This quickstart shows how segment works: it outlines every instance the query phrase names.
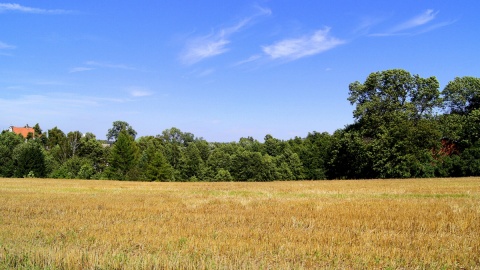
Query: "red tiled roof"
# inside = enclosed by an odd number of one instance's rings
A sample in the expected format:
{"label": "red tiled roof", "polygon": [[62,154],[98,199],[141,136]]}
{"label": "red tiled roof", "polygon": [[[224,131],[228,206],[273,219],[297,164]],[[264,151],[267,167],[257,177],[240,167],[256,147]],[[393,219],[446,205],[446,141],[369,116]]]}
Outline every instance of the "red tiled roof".
{"label": "red tiled roof", "polygon": [[34,129],[29,127],[11,127],[13,132],[17,134],[21,134],[25,139],[28,135],[28,133],[32,133],[33,136],[34,134]]}

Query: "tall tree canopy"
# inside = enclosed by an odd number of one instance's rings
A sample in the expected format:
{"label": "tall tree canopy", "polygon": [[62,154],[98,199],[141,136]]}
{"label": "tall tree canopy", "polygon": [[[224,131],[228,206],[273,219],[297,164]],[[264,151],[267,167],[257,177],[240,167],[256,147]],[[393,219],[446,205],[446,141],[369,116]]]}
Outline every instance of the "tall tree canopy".
{"label": "tall tree canopy", "polygon": [[358,123],[369,133],[374,133],[379,127],[393,123],[400,119],[409,120],[419,119],[432,114],[435,108],[439,107],[441,103],[439,88],[439,83],[435,77],[423,78],[417,75],[412,75],[407,71],[399,69],[393,69],[384,71],[371,73],[363,84],[357,81],[349,85],[349,100],[352,105],[356,105],[353,115]]}
{"label": "tall tree canopy", "polygon": [[451,113],[455,113],[465,115],[469,113],[473,110],[480,108],[480,78],[466,76],[464,77],[456,77],[453,81],[449,82],[445,88],[442,92],[445,100],[445,106]]}
{"label": "tall tree canopy", "polygon": [[113,125],[111,129],[109,129],[106,135],[108,141],[112,141],[110,140],[116,141],[121,131],[125,130],[134,140],[137,134],[137,133],[127,122],[123,121],[116,121],[111,125]]}
{"label": "tall tree canopy", "polygon": [[13,156],[13,152],[16,147],[24,142],[23,137],[12,132],[2,132],[0,135],[0,177],[13,177],[15,170],[15,166]]}
{"label": "tall tree canopy", "polygon": [[135,180],[134,170],[137,164],[138,159],[139,155],[139,149],[132,136],[125,129],[120,131],[119,135],[117,140],[113,146],[108,160],[109,164],[107,171],[109,178],[121,180]]}
{"label": "tall tree canopy", "polygon": [[165,130],[158,135],[142,137],[135,141],[136,131],[125,121],[116,121],[108,131],[107,138],[115,141],[113,145],[103,144],[90,133],[83,135],[78,131],[65,133],[56,127],[43,134],[39,125],[35,125],[35,135],[26,140],[20,135],[5,130],[0,136],[0,177],[45,176],[56,178],[105,179],[163,181],[256,181],[318,179],[344,179],[473,176],[480,176],[480,78],[468,77],[458,77],[448,83],[440,96],[438,80],[434,77],[423,78],[400,69],[393,69],[369,74],[363,83],[356,81],[349,85],[349,102],[355,106],[353,113],[355,122],[331,134],[314,132],[304,138],[298,137],[288,140],[280,140],[267,133],[262,142],[250,137],[241,137],[238,142],[210,142],[174,127]]}
{"label": "tall tree canopy", "polygon": [[28,176],[43,177],[46,175],[46,169],[45,156],[41,144],[33,140],[31,140],[26,143],[19,144],[14,150],[13,153],[14,167],[15,165],[14,176],[17,177],[24,177]]}

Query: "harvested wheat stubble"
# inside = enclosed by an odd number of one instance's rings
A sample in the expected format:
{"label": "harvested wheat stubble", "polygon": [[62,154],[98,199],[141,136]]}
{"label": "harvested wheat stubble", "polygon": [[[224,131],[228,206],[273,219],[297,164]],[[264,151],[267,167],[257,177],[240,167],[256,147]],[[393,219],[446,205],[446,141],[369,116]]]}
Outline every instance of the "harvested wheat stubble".
{"label": "harvested wheat stubble", "polygon": [[480,269],[480,178],[448,179],[333,181],[295,181],[260,183],[159,183],[36,179],[0,179],[0,268],[79,269],[157,269],[198,268],[221,269],[295,268],[457,268]]}

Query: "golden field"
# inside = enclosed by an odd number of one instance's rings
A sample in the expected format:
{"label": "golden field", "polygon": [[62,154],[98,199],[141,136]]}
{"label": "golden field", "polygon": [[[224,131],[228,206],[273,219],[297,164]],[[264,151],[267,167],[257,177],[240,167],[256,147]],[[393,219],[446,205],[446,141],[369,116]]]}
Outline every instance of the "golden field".
{"label": "golden field", "polygon": [[451,179],[269,182],[263,183],[232,182],[216,183],[157,183],[135,182],[32,179],[0,179],[0,269],[241,269],[310,269],[314,268],[343,269],[480,269],[480,178]]}

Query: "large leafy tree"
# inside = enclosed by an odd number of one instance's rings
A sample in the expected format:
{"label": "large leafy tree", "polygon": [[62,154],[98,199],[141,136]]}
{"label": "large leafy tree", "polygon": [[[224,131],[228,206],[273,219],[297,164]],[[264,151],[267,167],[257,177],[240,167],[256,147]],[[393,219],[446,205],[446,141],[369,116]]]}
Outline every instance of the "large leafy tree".
{"label": "large leafy tree", "polygon": [[183,179],[199,179],[200,177],[201,170],[204,165],[203,159],[200,152],[195,143],[189,143],[185,149],[184,147],[184,152],[180,161],[180,168],[181,174]]}
{"label": "large leafy tree", "polygon": [[353,130],[349,130],[348,128],[344,130],[337,130],[333,135],[331,139],[330,157],[327,168],[327,178],[332,179],[367,179],[376,177],[375,173],[373,170],[372,151],[370,150],[371,146],[371,139],[362,137],[359,131]]}
{"label": "large leafy tree", "polygon": [[13,151],[15,147],[23,143],[24,141],[23,137],[12,132],[2,132],[0,135],[0,177],[10,177],[14,175],[15,167],[13,156]]}
{"label": "large leafy tree", "polygon": [[42,133],[42,130],[39,124],[35,124],[33,128],[35,132],[34,131],[34,135],[35,139],[39,140],[44,147],[45,145],[46,147],[48,138]]}
{"label": "large leafy tree", "polygon": [[242,181],[264,181],[273,180],[275,176],[275,166],[273,158],[267,154],[263,155],[257,151],[251,151],[240,148],[236,152],[232,157],[232,162],[231,175],[236,179]]}
{"label": "large leafy tree", "polygon": [[264,137],[263,151],[267,154],[273,157],[274,157],[281,154],[285,145],[281,140],[274,138],[272,135],[268,134]]}
{"label": "large leafy tree", "polygon": [[152,157],[146,167],[144,173],[145,177],[149,180],[156,181],[160,180],[161,181],[171,181],[175,180],[174,173],[172,166],[170,165],[165,157],[161,151],[155,151]]}
{"label": "large leafy tree", "polygon": [[[231,157],[229,153],[224,149],[227,147],[223,147],[219,146],[220,147],[215,148],[211,154],[210,154],[208,159],[207,162],[207,166],[211,174],[209,177],[214,178],[218,175],[220,177],[227,176],[226,171],[230,176],[230,171],[232,164]],[[229,179],[224,179],[227,180],[231,180]]]}
{"label": "large leafy tree", "polygon": [[449,82],[442,92],[442,94],[444,97],[444,102],[447,109],[452,113],[460,114],[465,115],[476,109],[480,109],[480,78],[466,76],[464,77],[457,77],[452,81]]}
{"label": "large leafy tree", "polygon": [[305,174],[305,179],[315,179],[313,180],[325,179],[327,176],[327,163],[329,160],[331,155],[332,137],[330,134],[326,133],[313,132],[308,134],[306,138],[302,142],[301,147],[297,141],[297,146],[292,148],[298,153],[303,165],[303,170]]}
{"label": "large leafy tree", "polygon": [[422,119],[415,123],[412,121],[402,121],[388,128],[381,128],[379,135],[375,140],[371,142],[369,150],[371,159],[373,163],[373,170],[375,173],[375,177],[386,178],[432,177],[434,176],[435,166],[435,161],[432,151],[440,147],[440,132],[434,120]]}
{"label": "large leafy tree", "polygon": [[143,179],[151,181],[176,181],[173,168],[169,163],[164,154],[165,148],[161,140],[152,136],[147,137],[141,137],[138,143],[142,152],[139,162],[139,167],[143,175]]}
{"label": "large leafy tree", "polygon": [[443,154],[448,153],[448,156],[442,157],[442,168],[441,175],[460,176],[471,176],[480,174],[480,165],[477,161],[480,151],[480,78],[466,76],[464,77],[457,77],[452,81],[449,82],[442,92],[444,99],[444,106],[447,112],[440,119],[440,125],[444,141],[444,149]]}
{"label": "large leafy tree", "polygon": [[66,136],[64,132],[57,127],[51,128],[53,129],[48,130],[48,140],[47,145],[49,149],[50,149],[56,146],[57,145],[61,145],[66,144]]}
{"label": "large leafy tree", "polygon": [[[436,149],[440,143],[441,133],[435,123],[434,113],[441,107],[439,84],[435,77],[423,78],[417,75],[412,75],[404,70],[395,69],[371,73],[363,84],[359,82],[355,82],[349,85],[349,101],[356,106],[354,113],[356,124],[349,126],[346,134],[358,134],[347,139],[341,138],[336,145],[330,169],[332,176],[339,177],[338,173],[343,174],[336,167],[342,168],[342,160],[353,163],[363,160],[355,167],[364,169],[351,172],[344,176],[348,178],[355,177],[420,177],[433,176],[432,157],[432,150]],[[346,172],[351,171],[345,167]]]}
{"label": "large leafy tree", "polygon": [[116,121],[112,123],[112,128],[108,130],[107,135],[106,133],[107,140],[112,141],[110,140],[116,141],[118,138],[121,131],[125,130],[134,140],[137,134],[137,133],[127,122],[123,121]]}
{"label": "large leafy tree", "polygon": [[102,147],[101,143],[97,140],[94,134],[90,133],[86,133],[79,141],[78,148],[76,152],[77,156],[89,159],[92,163],[95,173],[101,173],[105,169],[107,162],[107,152],[109,148]]}
{"label": "large leafy tree", "polygon": [[70,158],[60,166],[53,171],[50,175],[50,177],[55,178],[72,179],[76,178],[83,179],[90,179],[95,173],[94,165],[92,161],[87,158],[83,158],[77,156]]}
{"label": "large leafy tree", "polygon": [[175,127],[172,127],[172,128],[164,130],[161,134],[157,135],[157,138],[159,138],[168,143],[178,146],[182,146],[186,147],[189,143],[194,142],[195,138],[194,134],[187,132],[183,132],[179,129]]}
{"label": "large leafy tree", "polygon": [[47,147],[56,161],[61,164],[67,161],[67,159],[71,157],[71,147],[67,137],[63,131],[56,127],[48,130],[48,136]]}
{"label": "large leafy tree", "polygon": [[286,146],[282,153],[274,157],[276,172],[274,178],[276,180],[297,180],[304,179],[303,165],[297,153],[295,153],[291,150],[289,146]]}
{"label": "large leafy tree", "polygon": [[139,155],[138,147],[132,136],[130,135],[128,131],[124,129],[120,131],[117,140],[112,147],[108,161],[107,175],[110,179],[125,180],[135,180],[136,176],[135,171]]}
{"label": "large leafy tree", "polygon": [[435,77],[423,78],[417,75],[412,75],[407,71],[399,69],[393,69],[384,71],[371,73],[363,84],[357,81],[349,85],[349,100],[352,105],[356,105],[354,112],[354,117],[366,135],[374,136],[381,126],[394,124],[398,121],[411,120],[417,120],[431,115],[441,104],[439,88],[439,83]]}
{"label": "large leafy tree", "polygon": [[46,174],[46,169],[45,156],[41,144],[33,140],[31,140],[26,143],[19,144],[14,150],[13,153],[14,167],[15,165],[14,176],[17,177],[24,177],[28,176],[32,174],[36,177],[44,177]]}

